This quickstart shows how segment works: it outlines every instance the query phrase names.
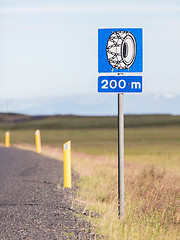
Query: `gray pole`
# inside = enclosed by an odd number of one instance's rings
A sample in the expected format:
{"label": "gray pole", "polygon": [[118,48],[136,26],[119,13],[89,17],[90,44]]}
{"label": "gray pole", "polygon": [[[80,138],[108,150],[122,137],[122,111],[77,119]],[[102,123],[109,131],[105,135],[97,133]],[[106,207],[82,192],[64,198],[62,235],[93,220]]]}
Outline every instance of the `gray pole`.
{"label": "gray pole", "polygon": [[121,217],[125,216],[124,215],[124,122],[123,103],[123,93],[118,93],[118,215]]}

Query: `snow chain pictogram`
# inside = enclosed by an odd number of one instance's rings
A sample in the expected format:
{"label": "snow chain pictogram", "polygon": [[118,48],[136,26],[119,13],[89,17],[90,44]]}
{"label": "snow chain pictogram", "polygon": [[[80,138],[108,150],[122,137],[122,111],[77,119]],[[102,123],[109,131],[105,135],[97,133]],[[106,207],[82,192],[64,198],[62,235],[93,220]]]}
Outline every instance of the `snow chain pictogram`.
{"label": "snow chain pictogram", "polygon": [[113,33],[112,33],[109,38],[107,43],[106,50],[107,57],[108,61],[113,68],[118,69],[129,69],[133,64],[135,60],[136,56],[136,40],[133,34],[132,34],[128,31],[117,31]]}

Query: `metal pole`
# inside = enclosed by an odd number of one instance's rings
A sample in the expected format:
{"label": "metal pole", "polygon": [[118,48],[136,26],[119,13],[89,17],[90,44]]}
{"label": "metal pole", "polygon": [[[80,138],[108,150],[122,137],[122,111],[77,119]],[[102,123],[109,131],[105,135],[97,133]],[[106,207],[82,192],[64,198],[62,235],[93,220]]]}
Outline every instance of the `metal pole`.
{"label": "metal pole", "polygon": [[118,215],[121,217],[125,216],[124,215],[124,122],[123,103],[123,93],[118,93]]}

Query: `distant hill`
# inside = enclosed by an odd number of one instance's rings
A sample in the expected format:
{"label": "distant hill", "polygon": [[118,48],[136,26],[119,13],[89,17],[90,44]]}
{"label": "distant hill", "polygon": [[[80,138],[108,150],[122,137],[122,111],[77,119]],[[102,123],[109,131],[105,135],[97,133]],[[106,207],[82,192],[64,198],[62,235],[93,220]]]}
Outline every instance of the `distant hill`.
{"label": "distant hill", "polygon": [[22,114],[8,113],[0,113],[0,122],[3,123],[15,123],[29,121],[41,119],[48,118],[48,116],[31,116]]}
{"label": "distant hill", "polygon": [[[22,129],[32,129],[34,130],[38,128],[41,129],[80,129],[117,128],[117,116],[87,116],[65,115],[56,115],[50,116],[52,115],[42,116],[31,116],[19,114],[5,113],[0,113],[0,128],[3,129],[21,130]],[[166,115],[125,115],[125,128],[153,127],[158,126],[156,127],[167,126],[180,126],[180,116]]]}

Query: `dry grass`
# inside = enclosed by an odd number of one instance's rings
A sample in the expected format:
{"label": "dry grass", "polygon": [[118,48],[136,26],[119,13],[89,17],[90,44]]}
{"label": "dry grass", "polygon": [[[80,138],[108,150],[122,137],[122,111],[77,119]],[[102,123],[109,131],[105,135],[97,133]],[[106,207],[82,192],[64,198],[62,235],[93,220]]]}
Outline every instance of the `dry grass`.
{"label": "dry grass", "polygon": [[[85,176],[80,179],[79,186],[81,187],[80,196],[86,203],[90,211],[94,211],[100,213],[100,217],[94,220],[101,230],[100,233],[113,239],[177,239],[178,235],[178,226],[180,214],[178,207],[179,205],[180,190],[179,185],[180,180],[179,176],[175,176],[169,172],[151,167],[147,167],[134,164],[125,164],[125,216],[123,220],[117,220],[117,171],[116,160],[108,157],[97,158],[93,158],[81,160],[85,166],[87,161],[87,167],[83,166],[83,171],[85,171]],[[79,158],[77,162],[81,162]]]}

